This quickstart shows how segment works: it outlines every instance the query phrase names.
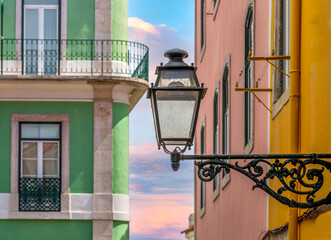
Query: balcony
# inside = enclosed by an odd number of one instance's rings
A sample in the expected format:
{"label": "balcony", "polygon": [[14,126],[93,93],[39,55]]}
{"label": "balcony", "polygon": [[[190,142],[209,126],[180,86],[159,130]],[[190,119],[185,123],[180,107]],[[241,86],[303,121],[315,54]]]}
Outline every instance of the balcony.
{"label": "balcony", "polygon": [[61,178],[19,178],[19,211],[61,211]]}
{"label": "balcony", "polygon": [[43,76],[51,75],[66,76],[121,77],[139,78],[148,81],[149,50],[147,46],[139,43],[129,41],[119,40],[54,40],[46,39],[42,40],[38,39],[2,39],[0,42],[0,53],[1,57],[0,68],[1,75],[30,75],[35,76],[39,75]]}

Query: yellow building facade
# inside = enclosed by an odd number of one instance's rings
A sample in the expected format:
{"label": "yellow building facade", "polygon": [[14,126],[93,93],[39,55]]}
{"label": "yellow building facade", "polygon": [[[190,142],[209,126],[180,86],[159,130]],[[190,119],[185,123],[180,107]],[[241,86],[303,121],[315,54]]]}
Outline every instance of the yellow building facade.
{"label": "yellow building facade", "polygon": [[[285,1],[273,0],[271,14],[271,53],[275,55],[290,55],[288,72],[290,76],[289,80],[272,71],[270,79],[273,92],[271,99],[272,113],[270,121],[270,153],[331,153],[331,0],[325,0],[314,1],[308,0],[289,0]],[[324,240],[331,239],[331,206],[327,205],[316,209],[305,209],[299,210],[282,205],[271,197],[269,197],[268,233],[265,239],[314,240]],[[331,176],[325,168],[324,183],[322,188],[316,195],[315,201],[328,195],[331,188]],[[286,50],[286,40],[279,48],[279,42],[286,34],[286,23],[288,23],[289,45]],[[279,182],[272,180],[269,184],[275,189],[281,187]],[[304,202],[306,197],[291,195],[290,197]],[[286,72],[286,63],[279,63],[275,62]],[[278,2],[286,2],[291,2],[288,6],[282,5]],[[304,190],[299,185],[297,190]],[[290,8],[286,15],[286,7]],[[278,81],[283,81],[280,87]],[[280,47],[285,51],[278,51]],[[280,89],[280,94],[276,92]],[[283,22],[279,23],[280,18]]]}

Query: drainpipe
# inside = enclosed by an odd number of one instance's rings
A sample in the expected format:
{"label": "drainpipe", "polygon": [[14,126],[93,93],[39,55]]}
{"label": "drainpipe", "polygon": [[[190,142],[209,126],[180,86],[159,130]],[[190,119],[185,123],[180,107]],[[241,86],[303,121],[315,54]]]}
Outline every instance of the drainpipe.
{"label": "drainpipe", "polygon": [[[300,122],[299,118],[300,94],[300,63],[301,29],[301,0],[291,0],[291,21],[290,50],[290,54],[291,58],[290,63],[290,124],[290,153],[299,153],[299,136],[300,132],[299,127]],[[298,240],[298,208],[289,208],[289,217],[288,240]],[[297,201],[298,199],[298,195],[291,192],[291,198]]]}

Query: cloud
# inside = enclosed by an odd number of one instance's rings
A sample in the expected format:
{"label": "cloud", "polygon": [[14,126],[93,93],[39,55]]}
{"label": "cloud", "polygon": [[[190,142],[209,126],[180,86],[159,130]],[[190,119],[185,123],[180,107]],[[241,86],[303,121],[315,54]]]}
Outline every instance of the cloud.
{"label": "cloud", "polygon": [[[143,97],[138,103],[130,114],[130,188],[131,208],[130,239],[136,240],[149,239],[176,240],[184,237],[179,233],[188,227],[188,217],[193,211],[193,161],[182,162],[178,172],[173,172],[170,165],[170,156],[162,150],[158,150],[155,138],[152,116],[151,112],[150,101]],[[194,60],[193,48],[193,41],[186,41],[179,37],[177,29],[169,28],[164,24],[154,25],[138,18],[129,18],[129,40],[145,44],[149,47],[149,66],[150,82],[155,81],[155,70],[161,61],[167,62],[167,59],[163,57],[164,51],[174,48],[181,48],[187,51],[190,56],[184,61],[189,64]]]}
{"label": "cloud", "polygon": [[128,26],[129,28],[133,28],[137,29],[137,31],[147,32],[148,33],[157,35],[159,34],[159,30],[153,25],[150,23],[144,21],[136,17],[129,17],[128,20]]}
{"label": "cloud", "polygon": [[151,82],[155,81],[155,68],[159,65],[161,61],[168,61],[163,57],[164,51],[174,48],[181,48],[185,50],[189,53],[189,58],[184,60],[189,64],[193,62],[194,56],[194,45],[193,41],[186,41],[179,37],[176,29],[172,28],[168,28],[165,24],[153,25],[141,19],[132,16],[129,20],[129,40],[137,42],[142,43],[148,46],[150,51],[150,57],[149,74]]}
{"label": "cloud", "polygon": [[182,235],[179,233],[188,227],[188,217],[193,211],[193,162],[189,161],[182,163],[179,172],[173,172],[170,166],[170,156],[162,151],[157,150],[156,142],[143,142],[138,145],[130,146],[130,190],[131,208],[130,239],[140,240],[141,239],[155,239],[170,240],[181,239]]}
{"label": "cloud", "polygon": [[133,237],[139,239],[140,237],[158,239],[181,239],[181,231],[187,228],[188,224],[188,217],[191,212],[192,214],[193,197],[189,194],[171,194],[163,195],[146,194],[142,195],[139,195],[132,198],[132,217],[130,227]]}

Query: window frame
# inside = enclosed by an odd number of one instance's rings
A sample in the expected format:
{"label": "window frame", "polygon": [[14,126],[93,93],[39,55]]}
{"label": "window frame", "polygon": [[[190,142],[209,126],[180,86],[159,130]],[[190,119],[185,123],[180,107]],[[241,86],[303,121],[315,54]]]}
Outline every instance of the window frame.
{"label": "window frame", "polygon": [[[203,217],[206,211],[206,182],[205,182],[200,179],[199,178],[200,184],[200,218]],[[206,126],[205,115],[203,115],[200,130],[200,154],[203,155],[205,154],[206,144]]]}
{"label": "window frame", "polygon": [[217,14],[218,8],[220,4],[220,0],[213,0],[213,20],[215,20]]}
{"label": "window frame", "polygon": [[[244,28],[244,61],[245,65],[244,78],[244,87],[249,88],[253,87],[254,81],[254,62],[250,61],[246,61],[249,56],[254,56],[254,48],[255,32],[254,9],[254,3],[252,2],[248,4],[245,17]],[[244,146],[243,150],[244,154],[248,154],[252,151],[253,147],[254,131],[254,99],[252,93],[248,92],[244,92],[244,123],[243,134]]]}
{"label": "window frame", "polygon": [[[230,154],[230,120],[230,55],[228,54],[225,59],[224,64],[222,78],[222,154]],[[227,174],[223,168],[222,175],[221,184],[222,190],[226,187],[230,180],[230,172],[228,173]],[[229,159],[224,161],[229,162]]]}
{"label": "window frame", "polygon": [[[23,171],[23,143],[28,142],[36,142],[37,144],[37,178],[45,178],[43,175],[42,171],[44,159],[43,158],[43,154],[39,151],[40,145],[43,145],[43,143],[55,142],[58,143],[58,147],[57,145],[58,150],[57,169],[57,175],[56,177],[45,177],[47,178],[61,178],[61,162],[62,156],[61,158],[62,134],[62,124],[58,122],[46,122],[48,123],[40,122],[19,122],[19,162],[20,160],[19,167],[19,178],[24,178]],[[59,137],[57,138],[24,138],[21,136],[22,130],[22,124],[55,124],[59,125]]]}
{"label": "window frame", "polygon": [[[274,2],[274,6],[273,37],[273,51],[275,56],[284,55],[290,55],[290,24],[291,4],[291,0],[283,0]],[[273,69],[272,73],[273,83],[272,106],[272,118],[276,117],[283,107],[289,100],[289,79],[287,76],[276,69]],[[276,66],[282,69],[288,74],[290,70],[290,60],[275,60],[274,63]]]}
{"label": "window frame", "polygon": [[206,7],[206,0],[200,0],[200,61],[201,61],[204,55],[205,50],[206,46],[206,13],[205,15]]}
{"label": "window frame", "polygon": [[[11,119],[11,177],[10,192],[10,218],[25,219],[23,218],[40,219],[48,219],[50,215],[54,217],[57,216],[61,219],[62,214],[67,214],[70,205],[69,196],[69,181],[70,183],[69,174],[70,170],[69,155],[69,138],[70,140],[69,131],[69,114],[12,114]],[[61,123],[61,148],[60,146],[61,165],[60,169],[61,173],[61,207],[60,211],[49,212],[19,211],[19,201],[18,182],[20,171],[19,167],[20,159],[19,155],[20,151],[19,136],[20,132],[19,125],[20,122],[47,123]]]}
{"label": "window frame", "polygon": [[[213,101],[213,154],[219,154],[220,152],[220,121],[219,116],[220,104],[219,97],[220,99],[219,88],[220,81],[218,80],[217,79],[215,86]],[[215,200],[218,196],[220,192],[220,174],[216,174],[215,178],[213,180],[213,199],[215,202]]]}

